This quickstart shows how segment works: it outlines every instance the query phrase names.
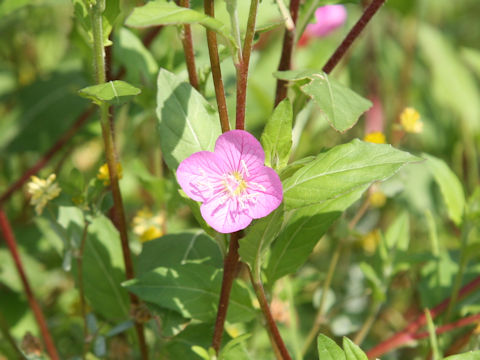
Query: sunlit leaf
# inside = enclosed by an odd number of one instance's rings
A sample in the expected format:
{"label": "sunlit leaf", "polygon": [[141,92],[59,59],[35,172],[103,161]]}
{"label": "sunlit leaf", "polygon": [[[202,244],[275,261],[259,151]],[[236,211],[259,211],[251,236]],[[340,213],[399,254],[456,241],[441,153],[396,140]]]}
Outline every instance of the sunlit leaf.
{"label": "sunlit leaf", "polygon": [[128,101],[138,94],[140,94],[141,90],[128,83],[124,81],[118,80],[114,80],[116,81],[111,81],[101,84],[87,87],[79,90],[79,94],[83,97],[87,98],[98,104],[105,102],[114,105],[120,105]]}

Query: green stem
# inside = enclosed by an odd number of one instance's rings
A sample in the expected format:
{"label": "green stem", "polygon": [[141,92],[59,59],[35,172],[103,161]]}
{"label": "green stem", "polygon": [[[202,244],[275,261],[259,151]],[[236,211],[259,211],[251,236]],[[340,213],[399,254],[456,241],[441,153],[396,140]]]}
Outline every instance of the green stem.
{"label": "green stem", "polygon": [[[223,132],[229,131],[230,129],[229,121],[224,88],[221,71],[216,34],[214,30],[207,29],[206,31],[210,62],[216,97],[221,127]],[[214,0],[204,0],[204,9],[206,14],[214,18],[215,17],[214,10]]]}
{"label": "green stem", "polygon": [[237,70],[237,83],[236,106],[236,129],[245,130],[246,101],[248,74],[249,64],[251,55],[253,40],[255,32],[255,26],[259,0],[251,0],[251,2],[246,31],[243,49],[242,56],[239,60],[239,62],[236,66]]}
{"label": "green stem", "polygon": [[[111,188],[114,205],[114,214],[115,224],[120,234],[122,248],[123,258],[125,266],[126,278],[130,279],[134,278],[134,269],[128,242],[127,227],[122,197],[120,191],[114,140],[112,131],[109,120],[109,106],[106,102],[100,105],[100,119],[107,163],[108,165]],[[106,82],[105,59],[105,54],[103,42],[102,14],[105,8],[105,0],[97,0],[97,3],[90,8],[91,15],[93,38],[93,46],[95,65],[95,74],[97,84],[102,84]],[[135,326],[138,338],[141,353],[144,360],[148,359],[148,350],[145,339],[144,334],[143,324],[136,322]],[[130,300],[133,307],[136,308],[140,302],[136,295],[129,293]]]}
{"label": "green stem", "polygon": [[457,302],[459,293],[462,283],[463,278],[469,258],[468,250],[468,238],[470,231],[472,227],[467,220],[463,227],[461,243],[461,250],[459,270],[458,270],[455,278],[453,287],[452,292],[444,321],[447,323]]}
{"label": "green stem", "polygon": [[319,331],[324,320],[324,313],[327,293],[328,293],[338,261],[342,251],[342,243],[340,240],[331,259],[325,281],[322,290],[319,307],[317,313],[315,317],[314,323],[308,335],[302,350],[302,354],[305,355],[309,349],[311,345],[315,339]]}
{"label": "green stem", "polygon": [[0,315],[0,332],[4,339],[6,339],[13,349],[18,359],[23,359],[24,357],[22,353],[19,349],[13,336],[11,335],[9,330],[10,328],[6,320],[2,314],[1,312]]}
{"label": "green stem", "polygon": [[295,40],[295,44],[299,39],[305,30],[317,7],[318,7],[319,1],[320,0],[314,0],[311,4],[304,16],[300,19],[296,28]]}
{"label": "green stem", "polygon": [[266,328],[270,336],[270,339],[274,342],[272,345],[277,347],[281,356],[283,360],[292,360],[285,345],[278,329],[271,313],[262,283],[259,275],[254,275],[250,269],[249,271],[250,279],[255,291],[260,307],[265,319],[267,327]]}
{"label": "green stem", "polygon": [[357,333],[353,340],[355,344],[360,345],[363,341],[371,328],[375,320],[376,319],[381,307],[381,304],[377,303],[376,303],[370,313],[368,317],[360,329]]}
{"label": "green stem", "polygon": [[84,343],[82,357],[84,360],[89,349],[89,336],[87,323],[86,312],[86,306],[84,290],[83,273],[83,258],[84,250],[88,232],[89,223],[85,219],[85,225],[83,231],[82,237],[79,250],[77,256],[77,276],[81,315],[82,315],[84,330],[83,328],[84,338]]}

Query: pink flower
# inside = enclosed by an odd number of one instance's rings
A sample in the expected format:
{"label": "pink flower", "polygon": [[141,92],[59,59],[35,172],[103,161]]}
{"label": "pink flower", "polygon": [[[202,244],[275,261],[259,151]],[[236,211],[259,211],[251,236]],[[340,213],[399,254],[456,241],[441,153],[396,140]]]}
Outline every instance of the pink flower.
{"label": "pink flower", "polygon": [[264,166],[265,154],[259,142],[248,132],[241,130],[232,130],[221,135],[216,142],[214,152],[202,151],[193,154],[181,162],[177,170],[177,180],[184,191],[193,200],[203,202],[200,209],[203,217],[210,226],[221,233],[230,233],[246,228],[253,219],[265,217],[279,206],[283,198],[282,184],[274,169]]}
{"label": "pink flower", "polygon": [[310,24],[306,27],[305,31],[299,41],[299,46],[306,45],[311,37],[324,37],[328,35],[336,29],[341,26],[345,23],[347,16],[346,8],[342,5],[328,5],[317,8],[315,12],[316,23]]}

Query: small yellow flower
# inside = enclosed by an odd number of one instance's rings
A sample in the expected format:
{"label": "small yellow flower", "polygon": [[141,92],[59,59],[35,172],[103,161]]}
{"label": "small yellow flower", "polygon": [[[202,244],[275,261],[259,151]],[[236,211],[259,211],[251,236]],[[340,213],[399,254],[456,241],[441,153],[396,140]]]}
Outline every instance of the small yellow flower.
{"label": "small yellow flower", "polygon": [[385,194],[379,189],[376,189],[370,193],[369,197],[369,201],[371,206],[377,208],[383,207],[385,205],[387,198]]}
{"label": "small yellow flower", "polygon": [[52,174],[45,180],[32,175],[31,180],[27,185],[27,192],[31,195],[30,204],[35,206],[35,212],[39,215],[42,213],[44,208],[49,201],[55,198],[61,193],[61,189],[56,182],[55,184],[56,174]]}
{"label": "small yellow flower", "polygon": [[384,134],[381,132],[380,132],[376,131],[378,132],[373,132],[366,135],[365,134],[364,141],[374,143],[380,144],[384,144],[386,143],[386,139]]}
{"label": "small yellow flower", "polygon": [[400,117],[400,122],[405,132],[412,133],[418,133],[422,132],[423,126],[423,122],[420,121],[420,115],[414,108],[408,107],[401,112]]}
{"label": "small yellow flower", "polygon": [[[97,172],[97,177],[99,180],[103,180],[104,185],[106,186],[110,185],[110,178],[108,164],[106,163],[99,168],[98,174]],[[123,169],[120,163],[117,163],[117,169],[118,179],[121,179],[123,176]]]}
{"label": "small yellow flower", "polygon": [[365,252],[372,254],[374,253],[379,243],[381,238],[380,231],[376,229],[372,231],[361,237],[361,244]]}
{"label": "small yellow flower", "polygon": [[149,241],[160,237],[163,235],[162,226],[164,222],[164,215],[155,215],[148,209],[144,208],[144,209],[138,211],[132,222],[133,224],[133,232],[140,237],[140,241],[143,242]]}

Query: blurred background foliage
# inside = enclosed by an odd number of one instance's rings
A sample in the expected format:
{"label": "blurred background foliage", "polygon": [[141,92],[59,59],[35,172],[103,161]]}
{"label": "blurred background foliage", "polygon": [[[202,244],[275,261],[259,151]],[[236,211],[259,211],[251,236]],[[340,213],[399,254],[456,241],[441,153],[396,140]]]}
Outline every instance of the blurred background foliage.
{"label": "blurred background foliage", "polygon": [[[439,187],[424,163],[407,166],[396,177],[376,187],[385,197],[377,206],[371,206],[352,230],[348,225],[363,204],[354,205],[316,247],[309,260],[295,276],[282,278],[272,290],[274,313],[289,347],[298,355],[314,320],[330,260],[339,242],[344,248],[324,305],[326,320],[320,329],[330,336],[354,335],[373,313],[375,322],[361,347],[368,349],[407,324],[407,316],[437,304],[449,295],[461,260],[461,229],[450,218]],[[458,177],[468,199],[478,188],[480,117],[480,28],[477,24],[480,4],[477,0],[388,0],[331,76],[366,97],[379,99],[383,109],[384,132],[389,143],[415,154],[427,153],[444,160]],[[4,0],[0,5],[0,189],[6,190],[56,142],[90,104],[76,92],[93,82],[93,63],[88,36],[75,15],[76,2],[65,0]],[[155,120],[156,74],[161,67],[187,78],[179,31],[175,26],[162,28],[148,49],[141,40],[147,31],[125,28],[120,21],[113,25],[110,73],[124,73],[124,79],[143,90],[132,102],[115,108],[116,141],[123,169],[122,190],[129,224],[143,207],[162,217],[161,233],[173,233],[197,226],[183,198],[178,194],[176,182],[162,162]],[[38,217],[28,203],[25,190],[17,191],[3,206],[12,221],[27,273],[45,312],[62,358],[73,358],[82,353],[82,324],[71,261],[75,254],[67,245],[83,227],[81,212],[65,214],[64,233],[54,229],[62,221],[56,207]],[[54,172],[63,191],[54,204],[68,209],[95,199],[99,212],[107,214],[112,201],[96,175],[104,160],[98,114],[94,115],[39,173],[43,178]],[[250,67],[247,106],[247,129],[258,137],[272,111],[276,79],[272,75],[278,65],[282,35],[279,10],[272,0],[261,1],[257,27],[272,27],[257,37]],[[365,135],[364,118],[353,129],[341,134],[330,128],[313,104],[296,103],[293,161]],[[116,359],[133,357],[124,329],[129,327],[126,305],[118,304],[117,310],[106,311],[109,301],[89,299],[95,309],[89,316],[94,355]],[[0,244],[0,313],[15,339],[21,339],[27,331],[39,334],[4,242]],[[316,39],[294,51],[293,68],[319,70],[363,11],[359,0],[347,3],[348,23],[326,38]],[[209,345],[204,325],[190,326],[169,342],[182,320],[178,314],[163,312],[163,334],[151,326],[147,340],[160,339],[154,349],[173,359],[194,357],[182,343],[182,337],[196,344]],[[118,236],[105,216],[96,214],[89,229],[118,279],[122,281]],[[215,102],[204,29],[193,25],[196,61],[207,100]],[[248,340],[257,360],[271,357],[267,336],[259,324],[246,323],[227,328],[231,337],[248,330],[256,334]],[[424,127],[420,134],[396,135],[400,112],[409,105],[419,111]],[[479,275],[478,229],[474,226],[467,241],[471,248],[463,282]],[[235,68],[227,55],[222,65],[230,115],[235,111]],[[381,359],[421,359],[430,351],[427,339],[414,348],[402,349]],[[456,316],[480,312],[477,293],[456,309]],[[441,337],[442,347],[448,349],[463,332],[459,331]],[[223,1],[217,1],[216,17],[228,24],[229,18]],[[0,354],[11,359],[13,351],[5,339],[0,341]],[[131,233],[133,251],[138,255],[142,248],[141,236]],[[397,250],[396,259],[384,255],[397,240],[405,245]],[[480,339],[475,331],[463,349],[478,348]],[[239,1],[239,19],[246,19],[249,2]],[[98,273],[92,270],[91,281],[102,288]],[[125,11],[131,3],[119,0],[114,4]],[[479,195],[470,199],[469,207],[478,208]],[[203,1],[192,0],[192,8],[202,10]],[[315,358],[313,347],[307,351],[306,358]],[[298,100],[298,90],[291,88],[291,97]],[[303,12],[311,1],[306,0],[302,7]]]}

